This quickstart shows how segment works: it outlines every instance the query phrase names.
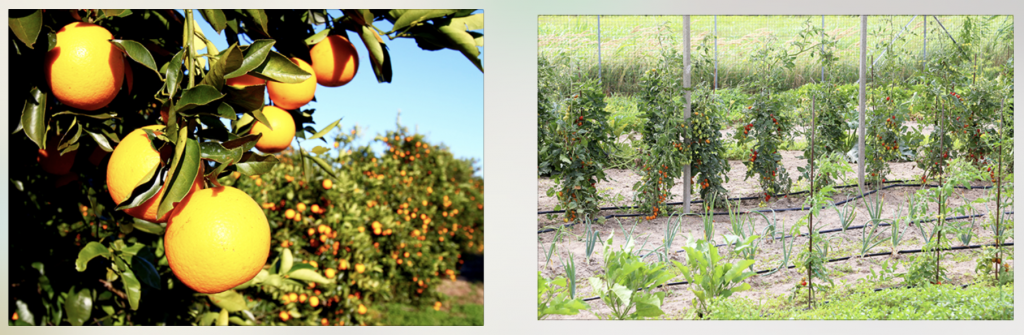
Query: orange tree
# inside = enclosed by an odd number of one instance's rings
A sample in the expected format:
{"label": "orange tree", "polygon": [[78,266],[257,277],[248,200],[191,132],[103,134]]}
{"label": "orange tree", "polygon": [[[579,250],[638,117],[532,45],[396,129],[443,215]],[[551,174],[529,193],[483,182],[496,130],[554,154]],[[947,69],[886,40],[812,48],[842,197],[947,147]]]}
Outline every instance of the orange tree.
{"label": "orange tree", "polygon": [[[374,324],[373,303],[406,296],[406,300],[437,300],[430,288],[443,275],[452,279],[462,252],[482,252],[482,180],[472,178],[472,167],[431,146],[432,157],[408,166],[419,173],[442,175],[450,183],[427,185],[425,200],[444,208],[437,219],[425,204],[414,207],[424,220],[436,222],[420,229],[416,252],[439,260],[406,262],[404,272],[388,269],[372,252],[397,248],[382,240],[364,246],[355,231],[398,220],[398,207],[387,207],[395,218],[363,222],[353,213],[366,204],[361,197],[378,192],[340,164],[327,163],[323,149],[278,156],[251,150],[266,140],[274,140],[262,149],[274,153],[293,137],[322,141],[338,121],[318,131],[311,126],[314,110],[293,106],[284,114],[263,113],[267,85],[299,85],[325,73],[324,86],[344,85],[355,72],[350,64],[352,48],[333,46],[355,37],[362,41],[378,82],[391,81],[390,58],[382,38],[414,38],[423,50],[457,49],[482,71],[477,47],[481,42],[482,17],[473,10],[343,10],[340,18],[322,10],[30,10],[10,12],[12,80],[9,93],[12,124],[18,124],[10,138],[12,154],[25,162],[11,165],[11,205],[20,206],[23,223],[12,228],[11,248],[21,255],[11,260],[10,306],[13,324],[49,325],[208,324]],[[265,184],[260,176],[277,173],[293,161],[302,163],[301,181],[319,180],[325,208],[339,207],[338,214],[317,234],[348,243],[336,264],[308,257],[300,243],[311,234],[286,229],[269,204],[295,200],[295,195],[270,199],[267,192],[233,180],[243,176],[257,188]],[[219,51],[198,28],[197,19],[205,19],[231,46]],[[310,56],[310,49],[327,39],[334,56]],[[320,269],[316,261],[341,270],[349,261],[361,276]],[[392,229],[401,248],[413,248],[402,229]],[[386,32],[375,27],[374,21],[388,20],[395,28]],[[300,65],[318,59],[333,63],[310,69]],[[421,292],[409,294],[412,273]],[[299,133],[281,133],[292,122]],[[299,218],[314,220],[304,208]],[[324,216],[330,209],[310,207]],[[221,242],[233,248],[208,248]],[[328,26],[316,33],[317,24]]]}

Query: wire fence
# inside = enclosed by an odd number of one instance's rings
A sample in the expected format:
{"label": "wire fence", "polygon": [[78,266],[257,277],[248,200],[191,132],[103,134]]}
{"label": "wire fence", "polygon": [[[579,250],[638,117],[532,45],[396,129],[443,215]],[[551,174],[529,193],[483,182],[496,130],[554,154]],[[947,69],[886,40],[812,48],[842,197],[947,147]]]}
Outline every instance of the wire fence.
{"label": "wire fence", "polygon": [[[683,16],[540,16],[538,22],[538,57],[564,62],[576,79],[601,79],[607,93],[631,95],[637,91],[636,83],[643,72],[661,61],[663,53],[670,48],[682,52]],[[691,16],[691,50],[695,62],[702,57],[709,59],[715,69],[694,69],[694,83],[703,82],[720,87],[732,87],[749,82],[758,73],[749,59],[750,54],[769,43],[796,50],[791,43],[802,39],[801,35],[810,26],[822,28],[827,38],[836,40],[837,66],[825,77],[840,83],[854,83],[858,78],[860,35],[860,20],[858,15],[832,16],[774,16]],[[918,70],[926,57],[938,57],[959,47],[956,42],[968,16],[907,15],[903,16],[868,16],[868,55],[869,71],[894,61],[902,63],[908,77]],[[808,51],[799,56],[785,83],[791,88],[822,80],[822,67]],[[982,26],[982,31],[992,31],[1009,26],[1012,32],[1012,16],[972,16],[969,24]],[[1012,58],[1012,45],[1000,45],[990,41],[986,54],[997,62]],[[803,40],[813,43],[820,42],[818,36]],[[707,52],[700,52],[702,44]]]}

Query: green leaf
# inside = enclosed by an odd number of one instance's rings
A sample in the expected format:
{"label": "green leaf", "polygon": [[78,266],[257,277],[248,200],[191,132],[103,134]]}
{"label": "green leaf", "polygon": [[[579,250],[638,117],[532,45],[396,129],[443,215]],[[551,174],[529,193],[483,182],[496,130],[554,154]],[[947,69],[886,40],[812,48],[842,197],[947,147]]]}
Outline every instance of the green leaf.
{"label": "green leaf", "polygon": [[620,284],[616,283],[611,288],[612,293],[616,295],[621,301],[622,305],[629,305],[631,302],[631,297],[633,292],[634,291]]}
{"label": "green leaf", "polygon": [[241,64],[238,69],[225,75],[228,79],[244,75],[262,65],[266,59],[276,41],[271,39],[259,39],[249,45],[240,47],[243,51],[244,56]]}
{"label": "green leaf", "polygon": [[183,62],[183,58],[185,54],[185,49],[182,49],[172,57],[172,59],[166,64],[165,84],[168,95],[173,98],[177,92],[180,84],[183,78],[183,73],[182,68]]}
{"label": "green leaf", "polygon": [[216,324],[218,326],[228,326],[229,324],[229,317],[228,310],[226,309],[222,309],[219,314]]}
{"label": "green leaf", "polygon": [[159,290],[161,289],[160,282],[160,276],[155,266],[148,260],[142,257],[132,257],[131,262],[133,271],[137,274],[139,281],[155,289]]}
{"label": "green leaf", "polygon": [[338,119],[327,126],[323,128],[311,137],[310,137],[306,140],[313,140],[321,138],[326,135],[337,126],[337,125],[341,120],[342,119]]}
{"label": "green leaf", "polygon": [[70,323],[75,326],[82,326],[90,317],[93,303],[91,289],[84,288],[76,293],[74,292],[70,292],[64,303],[64,309],[67,315],[67,318]]}
{"label": "green leaf", "polygon": [[261,271],[254,277],[245,283],[239,285],[234,288],[234,290],[242,290],[250,287],[264,282],[270,275],[269,271],[266,269],[261,269]]}
{"label": "green leaf", "polygon": [[80,273],[86,270],[87,263],[92,259],[98,256],[102,256],[105,258],[110,259],[112,256],[107,248],[102,244],[100,242],[92,241],[80,250],[76,264],[76,268]]}
{"label": "green leaf", "polygon": [[302,69],[288,58],[278,52],[270,51],[263,63],[258,66],[249,72],[249,74],[259,78],[285,83],[300,83],[310,78],[312,74]]}
{"label": "green leaf", "polygon": [[480,30],[484,29],[484,15],[485,14],[481,13],[468,16],[455,18],[451,19],[450,25],[452,26],[461,28],[466,31],[476,30]]}
{"label": "green leaf", "polygon": [[201,106],[209,105],[225,96],[225,94],[222,94],[219,89],[209,85],[196,85],[195,87],[184,90],[180,99],[177,104],[173,105],[172,112],[180,113]]}
{"label": "green leaf", "polygon": [[235,43],[226,50],[218,55],[216,62],[212,64],[210,70],[203,79],[200,84],[209,85],[220,90],[226,82],[225,75],[237,70],[242,64],[243,56],[242,52]]}
{"label": "green leaf", "polygon": [[[223,87],[227,94],[224,101],[237,108],[234,112],[239,113],[249,113],[263,109],[264,104],[265,85],[258,85],[256,86],[249,86],[238,88],[231,86]],[[228,119],[233,120],[237,119],[236,115],[232,114]]]}
{"label": "green leaf", "polygon": [[414,24],[421,23],[431,19],[442,17],[447,15],[454,14],[457,10],[449,9],[421,9],[419,10],[411,9],[403,11],[395,22],[394,26],[389,33],[401,30]]}
{"label": "green leaf", "polygon": [[453,44],[451,48],[459,51],[477,67],[482,73],[483,71],[482,63],[479,58],[479,50],[476,45],[474,37],[465,31],[464,27],[460,27],[448,25],[438,27],[438,30],[447,36]]}
{"label": "green leaf", "polygon": [[202,16],[217,32],[219,35],[226,27],[226,17],[221,9],[201,9],[200,12]]}
{"label": "green leaf", "polygon": [[331,149],[321,146],[317,146],[312,149],[310,151],[316,155],[320,155],[326,152],[329,152]]}
{"label": "green leaf", "polygon": [[215,312],[207,312],[203,314],[198,323],[199,326],[212,326],[219,316],[219,313]]}
{"label": "green leaf", "polygon": [[665,313],[660,309],[661,303],[659,297],[653,294],[645,294],[635,299],[635,311],[632,316],[643,318],[648,318],[660,316]]}
{"label": "green leaf", "polygon": [[242,157],[243,153],[247,150],[242,150],[241,148],[227,149],[220,143],[214,142],[205,142],[201,144],[202,152],[202,159],[211,160],[219,163],[226,164],[238,162]]}
{"label": "green leaf", "polygon": [[236,316],[232,316],[228,319],[230,323],[235,325],[242,326],[251,326],[255,324],[251,321],[247,320],[243,320],[242,318]]}
{"label": "green leaf", "polygon": [[281,254],[279,273],[285,274],[290,272],[293,266],[294,262],[293,256],[291,250],[288,248],[284,248]]}
{"label": "green leaf", "polygon": [[152,55],[148,49],[142,44],[138,42],[130,40],[119,40],[115,39],[110,42],[120,49],[126,52],[129,57],[136,62],[155,72],[159,78],[163,79],[160,74],[160,72]]}
{"label": "green leaf", "polygon": [[29,308],[28,304],[19,299],[15,301],[16,306],[17,310],[16,310],[19,316],[19,321],[25,322],[29,325],[35,325],[34,315]]}
{"label": "green leaf", "polygon": [[121,273],[125,291],[129,301],[129,304],[132,310],[138,310],[139,301],[141,296],[141,284],[131,269],[127,269]]}
{"label": "green leaf", "polygon": [[324,29],[319,32],[305,39],[304,41],[307,46],[314,46],[328,36],[331,30],[327,29]]}
{"label": "green leaf", "polygon": [[268,32],[267,23],[268,25],[268,18],[264,10],[260,9],[248,9],[244,11],[249,15],[249,17],[252,21],[257,24],[261,32],[265,34]]}
{"label": "green leaf", "polygon": [[209,295],[210,301],[224,310],[231,312],[238,312],[247,309],[247,307],[243,295],[234,290],[228,290],[223,292]]}
{"label": "green leaf", "polygon": [[240,162],[235,165],[237,167],[237,171],[247,175],[262,174],[270,171],[274,166],[278,165],[280,161],[272,155],[262,155],[251,152],[246,152]]}
{"label": "green leaf", "polygon": [[45,115],[47,94],[35,87],[30,92],[32,98],[26,99],[21,118],[21,124],[27,136],[40,148],[45,148],[46,132],[46,119]]}
{"label": "green leaf", "polygon": [[360,34],[370,56],[372,66],[376,75],[378,82],[391,82],[390,61],[386,51],[384,43],[379,40],[379,35],[371,27],[363,26]]}
{"label": "green leaf", "polygon": [[13,10],[9,11],[9,26],[16,37],[32,50],[34,44],[37,39],[42,27],[43,16],[40,10],[36,10],[27,16],[15,17],[18,12]]}
{"label": "green leaf", "polygon": [[163,235],[164,231],[164,228],[157,224],[141,219],[135,218],[132,224],[135,229],[147,233],[157,235]]}
{"label": "green leaf", "polygon": [[172,210],[177,202],[179,202],[188,194],[194,183],[199,172],[201,161],[200,147],[198,143],[195,139],[188,138],[184,143],[180,142],[176,147],[174,159],[170,167],[167,190],[163,194],[158,208],[157,217],[161,217]]}
{"label": "green leaf", "polygon": [[334,170],[329,163],[325,161],[321,158],[307,153],[305,156],[312,160],[333,178],[337,179],[338,177]]}
{"label": "green leaf", "polygon": [[113,17],[124,17],[129,15],[132,13],[130,9],[103,9],[102,11],[104,16]]}
{"label": "green leaf", "polygon": [[321,284],[327,284],[331,282],[331,281],[314,270],[312,269],[294,269],[287,275],[291,278],[308,282],[315,282]]}

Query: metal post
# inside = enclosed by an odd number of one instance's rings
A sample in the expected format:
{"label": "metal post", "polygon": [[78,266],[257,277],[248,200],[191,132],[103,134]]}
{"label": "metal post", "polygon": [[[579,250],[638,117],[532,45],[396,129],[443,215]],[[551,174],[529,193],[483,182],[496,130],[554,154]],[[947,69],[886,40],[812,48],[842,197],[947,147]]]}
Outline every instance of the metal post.
{"label": "metal post", "polygon": [[714,90],[717,90],[718,86],[718,55],[717,48],[718,44],[717,39],[718,41],[717,28],[717,14],[714,17],[714,40],[715,44],[714,49]]}
{"label": "metal post", "polygon": [[859,106],[858,143],[858,179],[859,191],[862,195],[864,191],[865,159],[865,144],[866,128],[865,124],[866,84],[866,70],[867,64],[866,60],[867,30],[867,15],[861,15],[861,29],[860,52],[859,85]]}
{"label": "metal post", "polygon": [[598,15],[597,18],[597,29],[598,43],[597,47],[598,51],[598,56],[599,68],[598,66],[599,74],[598,78],[599,82],[599,86],[601,84],[602,80],[602,73],[601,50],[601,36],[600,19],[600,15]]}
{"label": "metal post", "polygon": [[[688,90],[684,92],[685,105],[684,110],[684,120],[689,119],[691,115],[691,95],[689,89],[691,86],[691,69],[690,62],[691,52],[690,29],[690,15],[683,15],[683,65],[684,69],[683,74],[683,87]],[[683,207],[684,213],[690,213],[690,208],[691,172],[691,165],[684,166],[683,175],[684,184],[683,193]]]}
{"label": "metal post", "polygon": [[[823,14],[822,16],[822,28],[821,37],[822,41],[821,46],[821,52],[824,53],[825,27],[825,18]],[[823,62],[822,66],[823,64],[821,71],[821,82],[824,83],[825,77],[825,66]]]}

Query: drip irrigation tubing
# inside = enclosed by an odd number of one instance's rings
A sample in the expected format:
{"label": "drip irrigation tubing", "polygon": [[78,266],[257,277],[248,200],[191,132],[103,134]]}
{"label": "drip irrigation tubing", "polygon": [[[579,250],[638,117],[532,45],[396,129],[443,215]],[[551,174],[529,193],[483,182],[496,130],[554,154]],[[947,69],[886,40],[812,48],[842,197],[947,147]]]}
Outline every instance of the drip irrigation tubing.
{"label": "drip irrigation tubing", "polygon": [[[961,246],[939,249],[939,251],[951,251],[977,249],[988,246],[998,247],[1005,246],[1014,246],[1014,242],[1009,242],[999,245],[995,244],[973,245]],[[827,260],[826,263],[838,262],[855,258],[874,257],[878,256],[893,255],[893,252],[879,252],[860,255],[855,255],[832,259]],[[909,254],[926,252],[921,249],[911,249],[909,250],[900,250],[895,253],[897,254]],[[670,286],[687,285],[687,281],[666,283],[653,288],[658,288]],[[781,266],[776,268],[757,271],[754,274],[763,274],[777,271],[781,269]],[[593,297],[582,299],[586,302],[600,299],[600,297]],[[795,268],[795,265],[788,265],[785,269],[790,269]],[[927,252],[936,251],[934,250],[928,250]]]}
{"label": "drip irrigation tubing", "polygon": [[[864,197],[882,190],[897,187],[918,187],[923,186],[938,187],[938,184],[904,184],[905,180],[898,180],[896,181],[889,181],[886,183],[895,183],[876,190],[871,190],[859,195],[831,204],[834,206],[839,206]],[[800,207],[773,209],[762,209],[746,211],[734,212],[733,215],[743,215],[753,213],[765,213],[810,210],[810,207]],[[647,216],[643,214],[612,214],[602,217],[605,219],[628,217],[634,217]],[[954,186],[955,188],[966,189],[989,189],[994,188],[991,186],[974,186],[968,187],[958,186]],[[600,210],[613,210],[637,208],[634,206],[625,206],[621,207],[601,207]],[[738,200],[748,200],[759,199],[759,196],[751,196],[753,197],[728,198],[729,201]],[[805,194],[810,192],[805,190],[786,194],[776,194],[775,197],[791,195]],[[538,230],[538,234],[556,231],[558,228],[547,228]],[[560,210],[558,211],[544,211],[538,212],[538,215],[545,214],[562,213],[566,210]],[[559,226],[565,228],[574,226],[580,223],[573,222]],[[664,204],[670,206],[683,205],[683,202],[674,202]],[[834,188],[843,188],[856,187],[859,185],[841,185]],[[725,212],[714,212],[710,215],[728,215],[731,213]],[[702,198],[691,202],[692,203],[703,203]],[[698,213],[685,214],[688,215],[702,215]],[[822,205],[822,210],[829,205]]]}

